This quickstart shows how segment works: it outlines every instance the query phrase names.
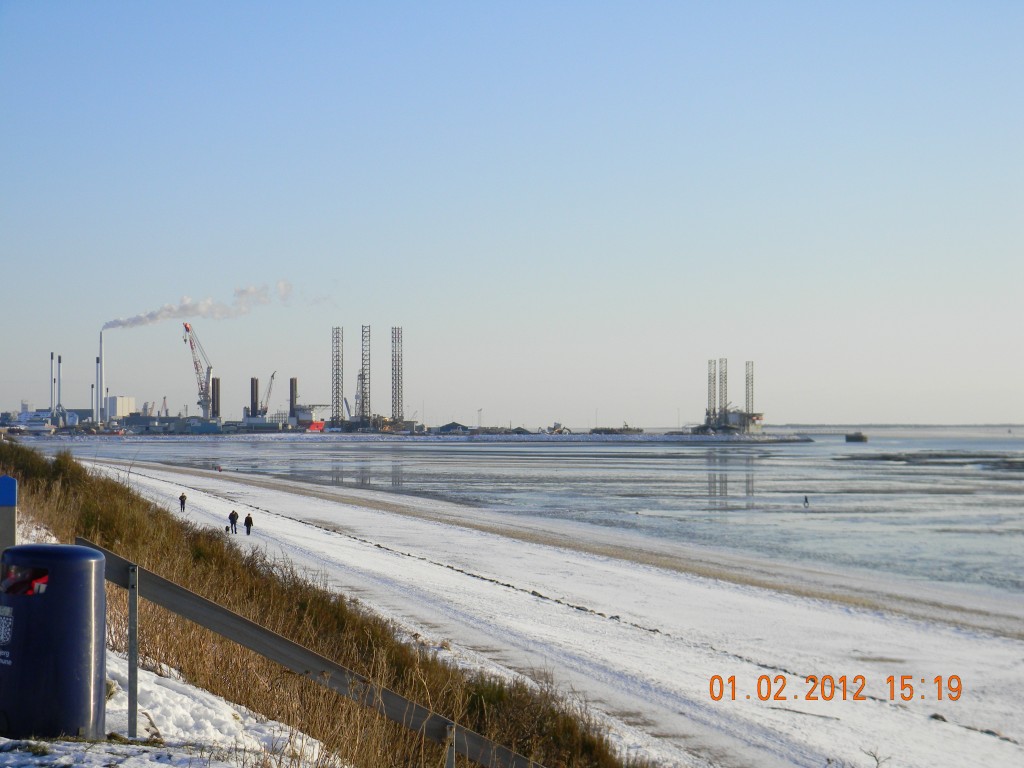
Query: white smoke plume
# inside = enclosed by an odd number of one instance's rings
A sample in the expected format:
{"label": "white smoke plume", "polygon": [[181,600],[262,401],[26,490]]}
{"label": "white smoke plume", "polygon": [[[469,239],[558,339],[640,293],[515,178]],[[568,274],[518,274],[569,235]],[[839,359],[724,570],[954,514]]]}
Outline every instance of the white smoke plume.
{"label": "white smoke plume", "polygon": [[279,298],[282,302],[287,304],[292,292],[292,285],[287,281],[281,280],[277,282],[276,286]]}
{"label": "white smoke plume", "polygon": [[[250,286],[234,290],[234,300],[230,305],[208,298],[197,301],[184,296],[177,305],[168,304],[154,310],[127,318],[121,318],[109,321],[104,324],[102,330],[118,328],[130,328],[153,324],[168,319],[185,319],[189,318],[222,319],[237,317],[248,314],[254,307],[271,303],[270,290],[265,286]],[[276,286],[278,295],[282,301],[286,301],[291,291],[291,285],[284,281],[279,281]]]}

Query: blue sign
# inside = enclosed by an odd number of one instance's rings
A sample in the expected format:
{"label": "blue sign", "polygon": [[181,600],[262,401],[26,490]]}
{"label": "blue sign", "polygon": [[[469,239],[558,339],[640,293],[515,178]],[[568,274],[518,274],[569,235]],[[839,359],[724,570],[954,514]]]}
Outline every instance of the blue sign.
{"label": "blue sign", "polygon": [[0,477],[0,507],[17,507],[17,483],[16,479],[8,475],[4,475]]}

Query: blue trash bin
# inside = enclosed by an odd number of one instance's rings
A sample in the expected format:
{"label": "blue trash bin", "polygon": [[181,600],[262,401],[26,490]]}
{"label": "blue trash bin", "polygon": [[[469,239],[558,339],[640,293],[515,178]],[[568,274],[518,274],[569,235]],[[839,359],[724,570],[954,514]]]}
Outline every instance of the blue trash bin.
{"label": "blue trash bin", "polygon": [[105,739],[105,625],[104,556],[92,548],[74,545],[31,544],[8,547],[0,557],[0,736],[14,738],[71,736],[89,739]]}

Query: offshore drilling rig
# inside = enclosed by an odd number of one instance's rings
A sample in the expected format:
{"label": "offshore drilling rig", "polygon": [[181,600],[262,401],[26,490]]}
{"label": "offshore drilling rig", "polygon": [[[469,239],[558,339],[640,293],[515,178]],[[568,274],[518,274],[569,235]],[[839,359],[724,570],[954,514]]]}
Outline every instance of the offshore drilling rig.
{"label": "offshore drilling rig", "polygon": [[763,424],[763,414],[754,411],[754,384],[753,361],[746,361],[746,381],[745,406],[743,410],[730,406],[728,399],[728,387],[727,358],[720,358],[717,362],[713,359],[708,361],[708,398],[704,424],[694,429],[695,434],[746,434],[760,432]]}
{"label": "offshore drilling rig", "polygon": [[344,394],[343,328],[337,327],[332,328],[332,401],[330,405],[331,416],[328,427],[333,431],[399,431],[412,428],[412,424],[405,421],[404,412],[403,377],[403,347],[401,327],[391,327],[391,418],[374,413],[371,404],[370,390],[371,380],[371,327],[364,324],[361,328],[361,366],[357,374],[353,410]]}

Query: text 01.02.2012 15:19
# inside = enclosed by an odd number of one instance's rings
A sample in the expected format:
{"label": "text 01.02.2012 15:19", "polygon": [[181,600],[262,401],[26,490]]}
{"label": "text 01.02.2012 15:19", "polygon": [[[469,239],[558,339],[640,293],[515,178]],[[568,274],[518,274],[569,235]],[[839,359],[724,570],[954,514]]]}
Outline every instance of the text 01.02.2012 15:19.
{"label": "text 01.02.2012 15:19", "polygon": [[[759,675],[748,693],[738,686],[736,675],[727,676],[713,675],[709,681],[709,691],[712,701],[755,699],[765,701],[807,700],[812,701],[865,701],[871,698],[863,692],[867,686],[867,678],[863,675],[810,675],[803,678],[802,688],[799,682],[793,683],[786,674],[773,675]],[[963,693],[963,683],[958,675],[938,675],[929,680],[908,675],[890,675],[886,679],[889,701],[929,700],[936,701],[946,700],[957,701]]]}

